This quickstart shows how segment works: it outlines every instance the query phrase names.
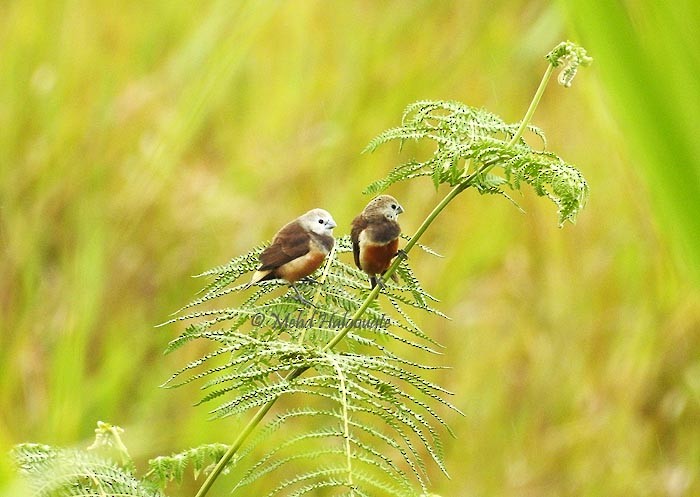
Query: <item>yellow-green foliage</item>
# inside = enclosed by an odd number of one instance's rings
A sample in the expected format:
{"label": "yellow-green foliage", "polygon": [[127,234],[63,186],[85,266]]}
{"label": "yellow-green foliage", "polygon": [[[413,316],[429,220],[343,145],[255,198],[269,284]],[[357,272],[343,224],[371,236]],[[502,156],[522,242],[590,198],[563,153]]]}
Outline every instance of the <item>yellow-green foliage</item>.
{"label": "yellow-green foliage", "polygon": [[[188,407],[200,394],[194,385],[167,392],[157,388],[179,365],[207,353],[184,349],[165,357],[161,353],[176,331],[152,326],[190,299],[201,283],[188,278],[266,241],[281,224],[315,206],[331,210],[342,235],[368,199],[359,193],[369,183],[429,149],[407,142],[400,156],[391,145],[365,155],[358,154],[374,135],[395,124],[406,104],[421,99],[458,100],[514,121],[521,117],[545,66],[541,56],[562,37],[580,41],[597,60],[572,89],[550,86],[532,122],[547,132],[548,147],[583,170],[594,194],[574,227],[556,228],[555,208],[528,192],[516,199],[525,215],[498,198],[467,193],[452,203],[421,240],[445,255],[444,260],[413,251],[410,266],[452,321],[430,317],[419,325],[446,347],[441,363],[455,365],[452,371],[430,373],[430,380],[456,393],[451,400],[466,416],[439,410],[459,438],[445,441],[444,458],[451,480],[431,467],[431,492],[447,495],[694,495],[700,493],[700,302],[681,258],[669,246],[676,229],[684,241],[698,211],[696,154],[684,152],[669,177],[660,166],[640,168],[641,143],[662,151],[649,137],[682,140],[694,133],[694,122],[685,112],[635,134],[640,109],[655,103],[633,88],[596,76],[598,71],[638,57],[595,42],[606,33],[630,33],[668,55],[685,57],[688,74],[697,74],[697,39],[685,37],[698,10],[690,4],[664,16],[665,30],[648,21],[641,1],[630,15],[598,18],[599,29],[584,15],[571,16],[543,2],[321,2],[152,1],[140,2],[9,0],[0,3],[0,452],[26,440],[64,447],[90,437],[96,420],[107,419],[126,428],[124,438],[140,470],[156,455],[176,453],[203,443],[228,442],[240,427],[233,418],[209,423],[203,410]],[[390,188],[406,209],[401,225],[410,235],[443,193],[427,178]],[[660,82],[687,113],[697,109],[697,81],[659,70]],[[663,224],[650,206],[649,198],[663,198]],[[664,53],[649,51],[644,66],[656,68]],[[669,221],[669,211],[685,213],[681,227]],[[0,460],[0,489],[9,478],[6,462]],[[670,185],[681,187],[684,194],[673,204]],[[185,484],[177,495],[193,495],[197,484]],[[225,496],[230,488],[222,478],[215,490]],[[634,80],[644,88],[649,70]],[[688,242],[687,260],[699,260]]]}

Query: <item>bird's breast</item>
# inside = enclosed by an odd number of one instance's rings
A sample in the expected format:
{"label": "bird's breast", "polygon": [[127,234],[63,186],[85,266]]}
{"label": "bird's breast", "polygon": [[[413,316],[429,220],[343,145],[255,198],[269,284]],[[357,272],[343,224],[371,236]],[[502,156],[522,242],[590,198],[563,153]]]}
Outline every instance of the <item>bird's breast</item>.
{"label": "bird's breast", "polygon": [[396,254],[398,249],[398,238],[383,244],[370,241],[366,237],[360,236],[360,263],[362,270],[371,275],[380,274],[387,270],[390,265],[393,258]]}
{"label": "bird's breast", "polygon": [[276,276],[290,283],[293,283],[309,275],[321,266],[325,258],[326,254],[319,250],[312,250],[304,255],[284,264],[275,270]]}

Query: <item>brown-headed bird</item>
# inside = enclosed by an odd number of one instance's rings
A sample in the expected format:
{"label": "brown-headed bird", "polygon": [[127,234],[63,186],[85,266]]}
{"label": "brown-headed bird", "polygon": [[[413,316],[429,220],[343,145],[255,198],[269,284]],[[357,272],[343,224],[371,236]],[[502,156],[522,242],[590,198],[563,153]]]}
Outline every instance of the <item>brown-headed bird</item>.
{"label": "brown-headed bird", "polygon": [[288,282],[302,302],[309,303],[299,292],[294,283],[308,276],[321,266],[325,258],[333,247],[335,242],[332,231],[336,224],[329,212],[317,208],[309,211],[282,227],[274,236],[271,245],[264,250],[260,256],[261,265],[253,275],[250,284],[273,279],[281,279]]}
{"label": "brown-headed bird", "polygon": [[389,267],[393,258],[398,254],[398,239],[402,230],[397,221],[398,215],[403,212],[403,208],[394,197],[387,195],[380,195],[369,202],[362,212],[352,221],[351,237],[355,264],[360,269],[369,275],[372,289],[378,284],[383,287],[381,277]]}

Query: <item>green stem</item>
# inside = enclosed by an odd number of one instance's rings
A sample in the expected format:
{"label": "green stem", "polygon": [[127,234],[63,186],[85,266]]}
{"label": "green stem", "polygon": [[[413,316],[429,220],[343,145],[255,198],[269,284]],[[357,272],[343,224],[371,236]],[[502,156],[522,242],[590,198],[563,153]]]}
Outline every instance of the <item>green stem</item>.
{"label": "green stem", "polygon": [[207,477],[205,481],[198,491],[195,497],[201,497],[205,496],[213,485],[213,484],[230,460],[240,448],[248,437],[262,420],[267,413],[272,407],[277,399],[274,398],[262,406],[239,434],[237,438],[218,462],[212,471]]}
{"label": "green stem", "polygon": [[[272,407],[278,397],[270,400],[262,406],[248,423],[214,468],[198,491],[195,497],[204,497],[230,460],[240,448],[244,442]],[[409,253],[434,221],[450,202],[458,195],[473,184],[478,176],[487,172],[498,164],[494,161],[482,165],[479,169],[468,176],[448,193],[433,210],[424,221],[402,250],[405,255]],[[540,101],[554,68],[550,63],[518,129],[507,145],[509,147],[513,146],[522,136],[530,121]],[[359,320],[378,294],[381,286],[377,285],[372,290],[344,328],[339,331],[334,338],[327,343],[322,350],[327,352],[333,349],[347,334],[353,328],[353,323]],[[397,269],[403,257],[397,256],[391,265],[383,275],[383,279],[390,277]],[[302,367],[293,371],[286,377],[285,381],[293,380],[310,368]]]}
{"label": "green stem", "polygon": [[[240,448],[248,437],[262,420],[275,403],[279,397],[275,397],[263,405],[243,429],[236,439],[218,462],[203,484],[200,488],[195,497],[204,497],[213,485],[213,484],[230,460]],[[306,371],[309,367],[301,367],[291,372],[284,380],[289,381],[295,379]]]}
{"label": "green stem", "polygon": [[[553,65],[549,64],[544,74],[529,106],[516,132],[508,143],[507,148],[514,146],[524,133],[531,120],[545,90],[554,69]],[[488,172],[499,163],[496,160],[484,163],[478,170],[465,178],[466,179],[455,188],[461,188],[461,191],[472,185],[477,177]]]}
{"label": "green stem", "polygon": [[542,78],[538,88],[525,114],[515,135],[512,137],[507,146],[510,147],[514,145],[522,136],[525,130],[529,124],[539,103],[554,69],[553,65],[549,64]]}

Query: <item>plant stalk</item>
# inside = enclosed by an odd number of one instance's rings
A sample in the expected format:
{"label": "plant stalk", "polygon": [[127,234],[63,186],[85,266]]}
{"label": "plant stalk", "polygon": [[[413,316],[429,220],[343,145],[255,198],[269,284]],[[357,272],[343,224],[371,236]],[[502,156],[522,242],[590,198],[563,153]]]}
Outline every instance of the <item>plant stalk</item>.
{"label": "plant stalk", "polygon": [[522,120],[518,129],[507,145],[509,147],[513,146],[522,136],[530,122],[539,103],[550,78],[554,70],[554,66],[550,63],[547,68],[528,108]]}
{"label": "plant stalk", "polygon": [[205,496],[213,485],[213,484],[230,460],[240,448],[248,437],[262,420],[267,413],[272,407],[277,399],[275,398],[263,405],[251,419],[213,469],[197,492],[196,497],[201,497]]}
{"label": "plant stalk", "polygon": [[[494,161],[483,165],[476,171],[469,175],[449,192],[431,212],[411,238],[403,249],[403,253],[398,255],[384,274],[383,279],[390,277],[397,269],[402,259],[406,257],[430,226],[450,202],[466,189],[472,185],[478,176],[487,172],[498,164]],[[204,497],[208,492],[224,468],[275,403],[278,397],[270,400],[259,409],[219,461],[200,488],[195,497]],[[507,145],[511,147],[520,139],[529,124],[540,101],[554,68],[549,64],[534,96],[518,129]],[[331,350],[348,334],[354,324],[364,313],[379,293],[380,286],[376,285],[350,319],[349,324],[340,330],[322,349],[325,353]],[[288,381],[297,378],[309,368],[301,367],[291,372],[284,380]]]}

